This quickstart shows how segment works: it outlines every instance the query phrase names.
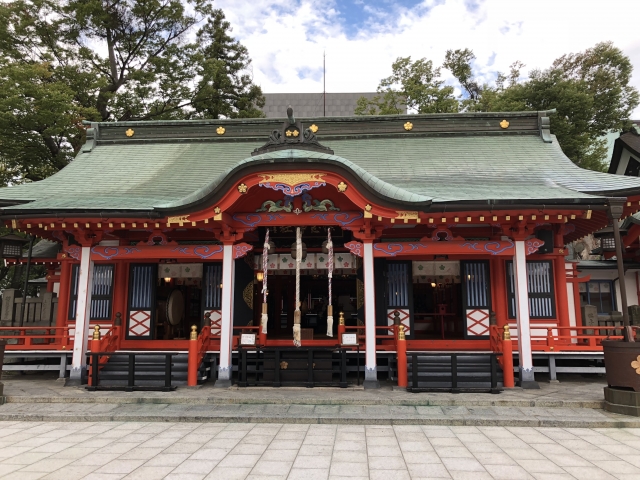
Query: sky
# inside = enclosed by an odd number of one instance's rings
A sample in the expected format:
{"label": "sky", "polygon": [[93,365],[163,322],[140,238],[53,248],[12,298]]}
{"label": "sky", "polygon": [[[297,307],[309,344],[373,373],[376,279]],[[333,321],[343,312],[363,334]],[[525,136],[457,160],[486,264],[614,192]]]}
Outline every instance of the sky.
{"label": "sky", "polygon": [[[524,63],[523,75],[536,68],[545,69],[562,54],[582,51],[602,41],[611,41],[629,56],[635,68],[632,83],[640,90],[640,37],[638,26],[640,15],[640,0],[526,0],[216,0],[214,6],[223,9],[233,28],[232,34],[246,46],[253,61],[252,70],[254,80],[266,93],[323,92],[323,53],[326,53],[326,91],[331,92],[358,92],[375,91],[381,78],[391,75],[391,64],[397,57],[427,58],[440,66],[448,49],[471,48],[477,57],[473,66],[477,77],[483,82],[491,83],[499,72],[506,72],[516,59]],[[441,76],[449,83],[454,84],[453,77],[444,69]],[[632,116],[640,119],[640,106]]]}

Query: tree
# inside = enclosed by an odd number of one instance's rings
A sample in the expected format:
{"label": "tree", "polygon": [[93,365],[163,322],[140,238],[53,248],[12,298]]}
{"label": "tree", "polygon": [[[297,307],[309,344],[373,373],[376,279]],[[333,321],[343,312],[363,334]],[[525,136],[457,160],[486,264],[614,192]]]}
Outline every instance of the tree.
{"label": "tree", "polygon": [[[580,167],[601,171],[606,169],[606,145],[603,137],[610,131],[623,131],[630,128],[629,116],[640,103],[638,91],[629,84],[633,68],[628,57],[610,42],[602,42],[583,52],[565,55],[555,60],[547,70],[532,70],[527,79],[522,79],[520,74],[525,65],[519,61],[513,63],[508,74],[498,73],[494,85],[480,84],[474,76],[472,64],[476,57],[471,49],[447,50],[443,64],[452,73],[463,93],[457,100],[452,97],[452,87],[444,85],[439,76],[440,70],[423,59],[412,64],[409,58],[396,60],[392,65],[393,75],[381,81],[379,91],[385,87],[409,100],[407,104],[419,113],[460,111],[477,112],[500,112],[556,109],[557,113],[550,117],[552,131],[566,155]],[[359,103],[359,113],[375,114],[394,113],[389,111],[384,112],[377,101]]]}
{"label": "tree", "polygon": [[563,56],[554,61],[550,68],[543,70],[533,70],[526,81],[517,82],[513,78],[513,68],[509,85],[498,91],[497,99],[491,106],[491,111],[536,110],[556,109],[557,113],[550,116],[551,128],[564,152],[570,159],[583,168],[605,172],[608,165],[606,143],[603,138],[608,132],[622,131],[630,128],[629,118],[633,110],[638,106],[640,98],[637,90],[629,84],[633,68],[629,59],[610,42],[603,42],[583,52]]}
{"label": "tree", "polygon": [[241,117],[263,116],[260,109],[264,104],[261,88],[253,84],[249,71],[250,61],[247,50],[229,35],[231,29],[222,11],[212,9],[211,0],[15,0],[0,5],[0,181],[5,184],[39,180],[61,169],[71,161],[85,140],[84,120],[96,121]]}
{"label": "tree", "polygon": [[458,111],[459,105],[454,96],[454,87],[444,85],[444,81],[440,77],[440,68],[434,68],[432,61],[423,58],[412,62],[410,57],[399,57],[392,65],[392,76],[382,79],[377,90],[379,95],[368,101],[365,97],[359,99],[356,114],[387,114],[400,113],[401,106],[405,104],[409,111],[414,111],[420,114],[431,113],[448,113]]}
{"label": "tree", "polygon": [[246,48],[228,34],[231,30],[230,23],[226,21],[222,10],[215,10],[204,27],[200,29],[197,35],[197,44],[202,46],[196,54],[197,73],[201,78],[197,84],[193,101],[195,116],[205,118],[237,117],[246,118],[252,118],[264,116],[259,108],[264,107],[264,99],[260,87],[253,84],[251,76],[247,73],[251,62]]}

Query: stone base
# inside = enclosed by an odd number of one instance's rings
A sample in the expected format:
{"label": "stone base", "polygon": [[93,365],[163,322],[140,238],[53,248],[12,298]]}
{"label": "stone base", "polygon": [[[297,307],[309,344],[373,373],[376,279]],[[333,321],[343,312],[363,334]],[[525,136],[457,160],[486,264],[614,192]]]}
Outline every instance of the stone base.
{"label": "stone base", "polygon": [[0,397],[4,396],[3,395],[3,387],[4,387],[2,382],[0,382]]}
{"label": "stone base", "polygon": [[82,386],[83,384],[82,380],[78,378],[65,378],[64,381],[64,386],[67,387],[73,387]]}
{"label": "stone base", "polygon": [[214,386],[214,388],[229,388],[232,386],[231,381],[230,379],[225,379],[219,378],[215,381]]}
{"label": "stone base", "polygon": [[535,380],[534,371],[531,369],[526,370],[520,367],[519,372],[519,386],[523,389],[540,389],[539,384]]}
{"label": "stone base", "polygon": [[523,381],[519,382],[522,389],[540,389],[540,387],[537,381]]}
{"label": "stone base", "polygon": [[369,368],[365,368],[365,378],[363,384],[364,389],[379,389],[380,385],[377,376],[377,367]]}
{"label": "stone base", "polygon": [[640,417],[640,392],[609,387],[604,387],[604,393],[605,399],[604,406],[604,410],[614,413],[625,415]]}

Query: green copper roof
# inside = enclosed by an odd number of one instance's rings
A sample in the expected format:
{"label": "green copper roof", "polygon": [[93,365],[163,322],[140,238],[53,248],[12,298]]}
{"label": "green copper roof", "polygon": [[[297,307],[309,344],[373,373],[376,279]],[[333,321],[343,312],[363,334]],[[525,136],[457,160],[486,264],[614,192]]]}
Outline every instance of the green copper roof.
{"label": "green copper roof", "polygon": [[[5,214],[34,211],[148,211],[184,208],[216,192],[228,174],[261,163],[267,171],[273,163],[330,164],[343,168],[358,178],[379,196],[395,203],[419,208],[447,202],[471,202],[475,203],[545,201],[587,202],[606,197],[640,193],[640,179],[583,170],[572,163],[562,152],[553,136],[546,142],[537,129],[538,115],[534,113],[499,114],[362,117],[347,119],[312,119],[304,122],[319,124],[318,141],[335,151],[334,155],[294,149],[281,150],[251,157],[251,152],[264,144],[271,129],[283,122],[270,120],[195,122],[156,122],[95,125],[96,139],[90,140],[73,162],[55,175],[40,182],[0,189],[0,202],[10,205],[3,208]],[[496,124],[503,116],[510,119],[516,130],[503,130]],[[400,127],[408,118],[415,126],[411,134]],[[217,125],[224,125],[229,133],[222,136],[215,134]],[[128,127],[137,130],[134,138],[127,138],[123,133]]]}

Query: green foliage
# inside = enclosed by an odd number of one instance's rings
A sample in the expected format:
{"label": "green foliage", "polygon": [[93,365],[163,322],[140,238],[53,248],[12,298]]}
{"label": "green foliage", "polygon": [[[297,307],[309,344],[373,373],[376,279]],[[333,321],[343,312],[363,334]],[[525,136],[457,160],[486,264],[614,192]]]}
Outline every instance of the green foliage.
{"label": "green foliage", "polygon": [[14,0],[0,4],[0,181],[3,185],[39,180],[58,171],[70,162],[84,142],[85,132],[83,121],[96,121],[244,117],[261,117],[264,102],[261,89],[252,82],[248,51],[228,34],[231,29],[221,10],[213,10],[210,0]]}
{"label": "green foliage", "polygon": [[[631,60],[610,42],[603,42],[583,52],[565,55],[555,60],[547,70],[531,70],[528,79],[521,79],[522,62],[517,61],[512,64],[508,74],[499,73],[494,85],[480,84],[474,76],[472,63],[476,59],[471,49],[448,50],[442,66],[450,71],[463,91],[461,98],[453,99],[453,88],[440,81],[440,70],[424,59],[412,63],[409,58],[401,58],[392,64],[393,75],[380,82],[379,91],[389,90],[407,99],[407,107],[419,113],[462,112],[493,112],[557,110],[556,114],[551,116],[551,128],[564,152],[570,159],[583,168],[601,171],[607,170],[606,145],[602,137],[611,131],[623,131],[630,127],[629,117],[640,101],[638,91],[629,84],[632,72]],[[372,101],[360,100],[356,114],[383,114],[396,112],[383,109],[381,100],[377,97]]]}
{"label": "green foliage", "polygon": [[265,116],[260,109],[265,104],[260,87],[253,84],[251,76],[247,72],[251,62],[246,48],[232,38],[227,32],[231,31],[229,22],[225,20],[222,10],[215,10],[205,25],[197,33],[197,44],[202,46],[196,54],[197,73],[201,78],[197,85],[193,103],[196,117],[205,118],[252,118]]}
{"label": "green foliage", "polygon": [[392,65],[392,75],[382,80],[378,88],[378,95],[371,100],[361,97],[358,102],[356,114],[366,114],[373,115],[402,113],[404,104],[409,111],[414,111],[420,114],[433,113],[449,113],[458,111],[459,105],[454,95],[453,87],[444,85],[444,81],[440,77],[440,68],[434,68],[432,61],[423,58],[412,62],[410,57],[399,57]]}

